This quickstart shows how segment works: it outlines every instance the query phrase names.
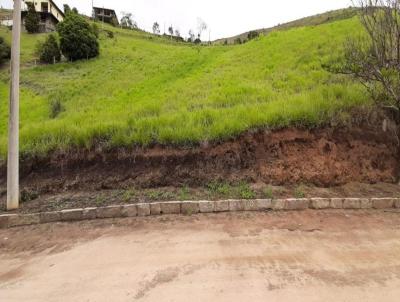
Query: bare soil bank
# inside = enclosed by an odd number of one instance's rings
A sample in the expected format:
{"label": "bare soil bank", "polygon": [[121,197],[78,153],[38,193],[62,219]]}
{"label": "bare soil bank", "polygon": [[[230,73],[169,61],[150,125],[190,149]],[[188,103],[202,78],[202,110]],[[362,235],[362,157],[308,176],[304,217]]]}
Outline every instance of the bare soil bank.
{"label": "bare soil bank", "polygon": [[[155,146],[151,148],[119,149],[105,152],[99,148],[95,150],[78,150],[63,154],[54,154],[46,159],[25,160],[22,164],[22,187],[34,189],[41,194],[78,190],[92,190],[125,189],[133,187],[150,188],[172,186],[199,186],[207,184],[211,181],[265,183],[276,185],[286,185],[304,183],[324,187],[339,186],[350,182],[369,183],[387,182],[392,183],[396,181],[397,169],[399,160],[397,143],[393,134],[375,128],[363,126],[351,130],[326,128],[311,130],[287,129],[271,132],[266,130],[245,134],[235,139],[218,144],[211,144],[193,148],[178,148]],[[0,188],[5,188],[6,178],[6,170],[4,166],[0,169]]]}

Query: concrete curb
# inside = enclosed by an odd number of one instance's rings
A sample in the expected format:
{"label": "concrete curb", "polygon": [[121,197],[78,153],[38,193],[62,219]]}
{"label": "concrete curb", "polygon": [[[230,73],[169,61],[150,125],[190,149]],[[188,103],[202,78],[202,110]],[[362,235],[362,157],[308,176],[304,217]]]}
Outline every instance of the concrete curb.
{"label": "concrete curb", "polygon": [[379,210],[386,209],[400,209],[400,198],[315,198],[303,199],[279,199],[275,200],[265,199],[241,200],[199,201],[185,201],[163,202],[146,203],[81,209],[71,209],[58,211],[29,214],[8,214],[0,215],[0,228],[4,228],[49,223],[113,218],[153,216],[175,214],[192,215],[202,213],[234,212],[255,211],[299,211],[309,209],[319,210],[326,209],[375,209]]}

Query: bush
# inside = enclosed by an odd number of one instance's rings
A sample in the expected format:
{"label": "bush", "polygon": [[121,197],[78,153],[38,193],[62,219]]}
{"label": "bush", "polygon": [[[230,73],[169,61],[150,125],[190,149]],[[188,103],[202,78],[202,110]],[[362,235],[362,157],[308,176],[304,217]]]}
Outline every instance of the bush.
{"label": "bush", "polygon": [[49,35],[44,43],[38,43],[37,48],[37,53],[41,62],[51,64],[51,63],[60,62],[61,58],[61,53],[59,45],[57,40],[55,36],[53,35]]}
{"label": "bush", "polygon": [[97,38],[99,38],[100,32],[100,30],[97,24],[95,23],[93,23],[92,26],[92,30],[94,34],[96,37]]}
{"label": "bush", "polygon": [[259,33],[256,31],[250,31],[248,35],[248,39],[249,41],[258,37],[259,37]]}
{"label": "bush", "polygon": [[30,33],[30,34],[39,32],[39,16],[37,12],[36,11],[35,7],[32,2],[26,2],[27,7],[28,5],[28,11],[25,20],[25,27],[28,33]]}
{"label": "bush", "polygon": [[56,118],[59,114],[65,110],[63,105],[62,105],[61,101],[57,99],[58,100],[52,100],[50,103],[50,113],[49,117],[52,119]]}
{"label": "bush", "polygon": [[0,37],[0,64],[2,64],[2,63],[10,58],[11,52],[10,46],[6,43],[3,37]]}
{"label": "bush", "polygon": [[70,61],[76,61],[76,60],[93,58],[99,56],[99,44],[96,35],[96,33],[92,26],[81,16],[75,13],[69,13],[63,21],[57,25],[57,30],[60,36],[60,46],[62,54]]}
{"label": "bush", "polygon": [[241,38],[237,38],[234,40],[234,44],[242,44],[242,42]]}

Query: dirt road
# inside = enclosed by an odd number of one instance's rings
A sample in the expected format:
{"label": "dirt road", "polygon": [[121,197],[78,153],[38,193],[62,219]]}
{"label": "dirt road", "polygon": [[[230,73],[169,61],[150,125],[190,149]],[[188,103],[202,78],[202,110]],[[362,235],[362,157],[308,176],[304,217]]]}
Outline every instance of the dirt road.
{"label": "dirt road", "polygon": [[352,301],[372,302],[400,301],[400,213],[391,212],[307,211],[286,213],[247,213],[208,215],[187,217],[175,216],[86,222],[69,224],[53,224],[0,231],[0,301],[211,301]]}

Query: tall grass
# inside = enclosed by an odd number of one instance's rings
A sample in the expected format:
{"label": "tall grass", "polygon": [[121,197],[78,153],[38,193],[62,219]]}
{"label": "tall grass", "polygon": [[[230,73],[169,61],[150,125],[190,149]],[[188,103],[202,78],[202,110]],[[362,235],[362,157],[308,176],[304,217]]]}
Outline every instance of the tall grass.
{"label": "tall grass", "polygon": [[[340,51],[342,42],[349,33],[361,30],[358,20],[354,18],[313,27],[304,27],[281,32],[275,32],[240,46],[217,46],[203,47],[171,42],[143,33],[106,27],[115,32],[113,39],[101,34],[101,56],[94,60],[45,66],[31,66],[34,56],[30,49],[42,35],[22,37],[24,67],[21,76],[22,89],[21,102],[21,150],[24,156],[43,155],[54,150],[68,149],[72,146],[87,147],[100,143],[106,147],[140,145],[155,143],[188,145],[207,140],[222,140],[252,128],[264,127],[275,128],[289,126],[315,127],[328,121],[337,113],[369,102],[362,87],[346,78],[330,74],[322,69],[321,64],[332,54]],[[0,156],[4,159],[6,152],[8,89],[9,76],[6,68],[2,68],[0,78]],[[62,105],[62,109],[53,114],[54,99]],[[8,33],[2,28],[0,34],[9,37]]]}

